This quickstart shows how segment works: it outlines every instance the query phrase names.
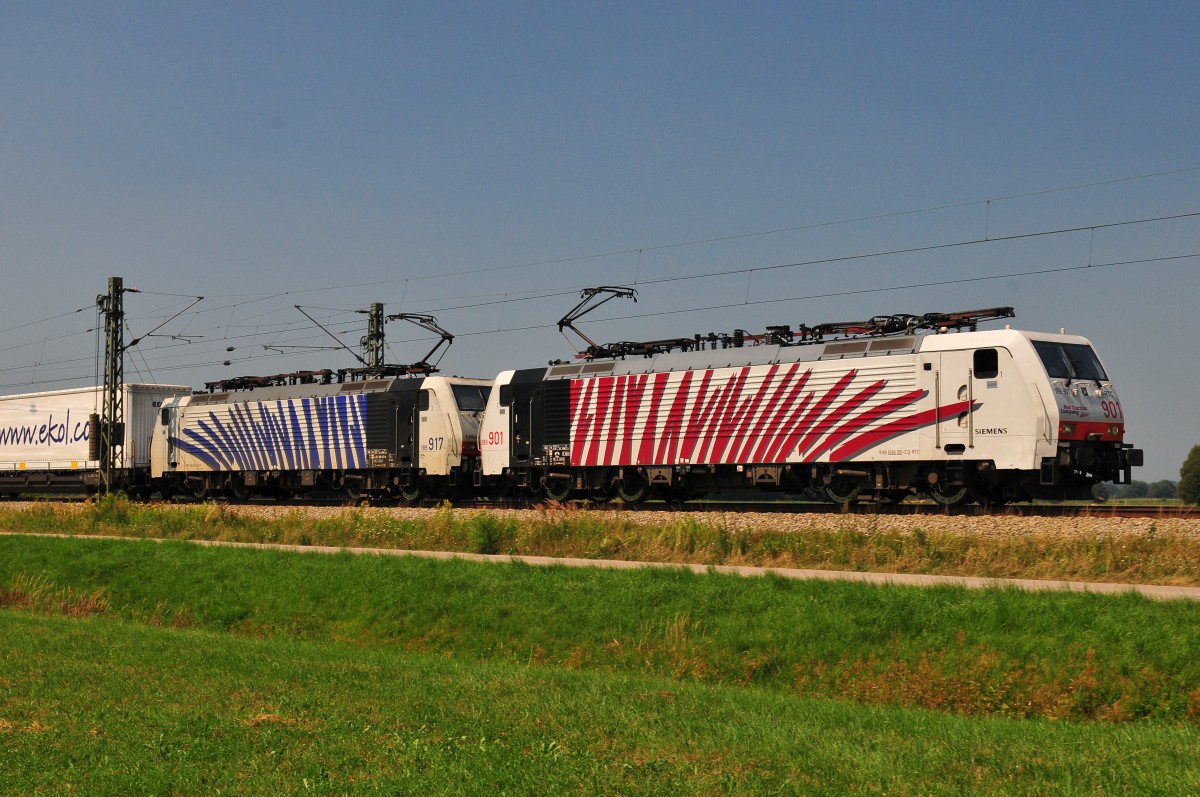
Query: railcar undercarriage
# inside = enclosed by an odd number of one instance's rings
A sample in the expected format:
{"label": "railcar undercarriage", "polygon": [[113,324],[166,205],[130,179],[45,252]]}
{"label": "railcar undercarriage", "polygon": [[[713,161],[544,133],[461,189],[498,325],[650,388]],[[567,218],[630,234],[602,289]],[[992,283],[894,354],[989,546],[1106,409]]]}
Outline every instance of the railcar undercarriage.
{"label": "railcar undercarriage", "polygon": [[1003,504],[1039,499],[1089,499],[1095,478],[1084,473],[1060,472],[1057,482],[1044,484],[1038,471],[998,470],[991,461],[956,460],[943,462],[726,465],[688,465],[620,467],[528,467],[508,472],[504,478],[515,490],[561,502],[576,499],[604,501],[615,499],[634,505],[650,499],[687,500],[715,494],[762,492],[836,504],[860,502],[897,503],[909,497],[931,500],[948,508],[968,503]]}

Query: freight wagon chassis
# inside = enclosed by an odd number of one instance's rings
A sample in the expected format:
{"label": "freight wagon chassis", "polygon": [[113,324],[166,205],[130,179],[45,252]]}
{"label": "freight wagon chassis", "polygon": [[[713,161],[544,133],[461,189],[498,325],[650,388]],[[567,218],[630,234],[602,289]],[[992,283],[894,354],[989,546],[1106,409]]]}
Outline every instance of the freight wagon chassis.
{"label": "freight wagon chassis", "polygon": [[99,481],[98,474],[94,471],[32,471],[15,470],[0,473],[0,497],[13,498],[22,494],[90,494],[98,491]]}
{"label": "freight wagon chassis", "polygon": [[[0,471],[0,498],[14,498],[22,494],[45,495],[92,495],[101,491],[100,473],[94,469],[16,470]],[[111,490],[125,492],[143,499],[150,497],[154,490],[144,470],[120,469],[111,473]]]}

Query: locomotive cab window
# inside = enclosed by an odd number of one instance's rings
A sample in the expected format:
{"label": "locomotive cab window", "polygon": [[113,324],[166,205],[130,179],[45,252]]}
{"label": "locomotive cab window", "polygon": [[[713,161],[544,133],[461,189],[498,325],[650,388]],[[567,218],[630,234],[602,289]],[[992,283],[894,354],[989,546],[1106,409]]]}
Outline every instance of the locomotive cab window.
{"label": "locomotive cab window", "polygon": [[485,386],[462,384],[453,384],[452,389],[459,411],[468,412],[480,412],[486,409],[487,401],[491,386]]}
{"label": "locomotive cab window", "polygon": [[975,377],[981,379],[993,379],[997,377],[999,373],[999,362],[998,351],[993,348],[975,350],[973,354],[973,372]]}
{"label": "locomotive cab window", "polygon": [[418,404],[418,411],[428,411],[430,407],[430,390],[426,389],[422,389],[419,393]]}
{"label": "locomotive cab window", "polygon": [[1108,377],[1091,347],[1085,344],[1064,343],[1034,340],[1033,345],[1045,367],[1049,377],[1053,379],[1106,381]]}

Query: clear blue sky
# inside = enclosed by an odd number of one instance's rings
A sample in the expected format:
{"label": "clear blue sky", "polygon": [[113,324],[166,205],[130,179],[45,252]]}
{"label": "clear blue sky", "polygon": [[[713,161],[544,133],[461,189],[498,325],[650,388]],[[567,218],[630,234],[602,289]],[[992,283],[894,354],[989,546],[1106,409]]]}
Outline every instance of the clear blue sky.
{"label": "clear blue sky", "polygon": [[[1200,6],[1195,3],[879,4],[282,3],[42,3],[0,4],[0,391],[10,393],[91,383],[95,373],[94,300],[112,274],[146,293],[125,296],[131,337],[145,334],[187,304],[177,295],[205,295],[202,302],[131,351],[126,378],[193,385],[228,376],[357,364],[348,352],[296,349],[333,343],[292,306],[299,304],[355,347],[366,319],[350,311],[383,301],[388,312],[431,312],[459,338],[441,363],[446,372],[483,376],[572,354],[554,325],[587,284],[637,284],[640,302],[608,305],[586,329],[597,340],[633,339],[1012,304],[1021,328],[1072,331],[1092,338],[1118,384],[1132,440],[1147,450],[1142,480],[1172,479],[1200,432],[1196,401],[1200,380],[1200,220],[1100,225],[1200,212]],[[398,322],[387,325],[391,361],[417,360],[432,343]],[[774,266],[873,253],[896,254],[766,270]]]}

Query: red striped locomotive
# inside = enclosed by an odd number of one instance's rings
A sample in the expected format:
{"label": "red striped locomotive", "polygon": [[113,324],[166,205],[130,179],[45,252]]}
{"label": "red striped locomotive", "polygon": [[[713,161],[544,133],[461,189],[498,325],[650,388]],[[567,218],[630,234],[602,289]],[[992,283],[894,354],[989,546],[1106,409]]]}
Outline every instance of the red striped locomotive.
{"label": "red striped locomotive", "polygon": [[[1097,481],[1129,482],[1131,466],[1141,465],[1141,452],[1124,443],[1124,416],[1112,383],[1086,338],[1012,330],[976,331],[978,322],[1013,316],[1011,307],[960,313],[877,317],[866,322],[769,329],[765,335],[734,334],[598,346],[589,339],[579,362],[499,374],[480,431],[483,475],[562,501],[573,496],[610,497],[636,503],[653,494],[678,498],[752,488],[806,495],[840,503],[865,497],[894,502],[914,493],[951,506],[970,500],[1001,502],[1043,498],[1086,498]],[[586,290],[579,309],[591,298],[633,294],[627,288]],[[559,323],[571,330],[579,313]]]}

